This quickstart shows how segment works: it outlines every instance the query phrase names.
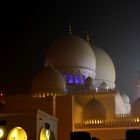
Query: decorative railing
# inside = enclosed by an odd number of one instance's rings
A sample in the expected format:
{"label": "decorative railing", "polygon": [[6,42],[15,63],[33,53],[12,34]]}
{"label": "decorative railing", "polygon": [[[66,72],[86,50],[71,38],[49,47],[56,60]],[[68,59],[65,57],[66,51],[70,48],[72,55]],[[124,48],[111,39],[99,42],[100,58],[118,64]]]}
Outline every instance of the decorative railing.
{"label": "decorative railing", "polygon": [[75,123],[75,128],[85,128],[83,129],[90,128],[107,128],[120,127],[124,127],[128,126],[126,127],[130,126],[128,127],[139,126],[140,128],[140,117],[119,117],[121,118],[117,117],[119,118],[114,118],[111,120],[107,120],[93,119],[84,121],[81,123]]}
{"label": "decorative railing", "polygon": [[90,90],[85,90],[87,89],[79,91],[74,91],[71,93],[67,93],[70,94],[101,94],[99,95],[104,94],[112,94],[117,93],[117,90],[115,89],[102,89],[94,90],[96,89]]}
{"label": "decorative railing", "polygon": [[42,92],[38,92],[40,93],[36,93],[32,94],[32,97],[35,98],[46,98],[50,96],[62,96],[66,94],[62,92],[63,93],[56,92],[52,93],[54,92],[46,92],[48,93]]}
{"label": "decorative railing", "polygon": [[99,95],[104,94],[115,94],[117,92],[116,89],[106,89],[102,90],[89,90],[91,91],[85,90],[79,91],[75,91],[71,93],[69,93],[58,91],[56,91],[52,92],[54,91],[50,92],[52,91],[48,92],[50,91],[46,92],[37,92],[32,94],[33,97],[36,98],[44,98],[50,96],[54,96],[54,95],[58,96],[71,95],[80,95],[95,94]]}

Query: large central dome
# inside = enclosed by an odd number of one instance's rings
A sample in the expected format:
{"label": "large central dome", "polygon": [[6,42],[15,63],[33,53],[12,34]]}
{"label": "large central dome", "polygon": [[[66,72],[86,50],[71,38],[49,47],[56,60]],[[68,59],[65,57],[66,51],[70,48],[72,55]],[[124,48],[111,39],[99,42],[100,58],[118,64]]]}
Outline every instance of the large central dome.
{"label": "large central dome", "polygon": [[74,71],[76,73],[78,72],[83,73],[85,72],[87,76],[95,77],[95,74],[96,62],[94,53],[91,47],[86,42],[86,41],[79,37],[73,35],[69,35],[71,36],[68,36],[61,38],[58,40],[48,49],[47,58],[45,62],[45,66],[48,62],[47,63],[48,59],[50,60],[54,67],[55,68],[62,72]]}

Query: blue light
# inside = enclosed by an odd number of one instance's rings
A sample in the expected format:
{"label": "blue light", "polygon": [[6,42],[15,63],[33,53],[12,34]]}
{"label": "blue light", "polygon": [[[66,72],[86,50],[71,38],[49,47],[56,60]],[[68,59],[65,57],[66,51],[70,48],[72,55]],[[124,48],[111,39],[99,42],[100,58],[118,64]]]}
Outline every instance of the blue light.
{"label": "blue light", "polygon": [[82,75],[82,79],[81,83],[84,84],[85,79],[85,75]]}
{"label": "blue light", "polygon": [[75,75],[75,83],[80,83],[80,76],[79,75]]}
{"label": "blue light", "polygon": [[69,88],[66,88],[66,92],[67,94],[69,90],[67,89]]}
{"label": "blue light", "polygon": [[68,80],[69,83],[73,83],[73,76],[71,75],[69,75]]}
{"label": "blue light", "polygon": [[64,76],[65,81],[67,81],[67,77],[64,73],[63,77]]}

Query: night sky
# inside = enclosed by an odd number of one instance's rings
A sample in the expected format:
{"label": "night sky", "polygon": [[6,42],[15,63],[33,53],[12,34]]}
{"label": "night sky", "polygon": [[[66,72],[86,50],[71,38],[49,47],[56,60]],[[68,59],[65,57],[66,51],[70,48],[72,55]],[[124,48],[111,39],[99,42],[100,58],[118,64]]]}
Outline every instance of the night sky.
{"label": "night sky", "polygon": [[110,1],[90,0],[85,2],[80,1],[70,2],[62,2],[52,3],[48,1],[41,3],[35,3],[25,2],[21,3],[14,2],[1,4],[0,13],[1,13],[0,22],[0,87],[2,92],[3,90],[8,94],[16,94],[27,93],[30,91],[30,87],[32,79],[39,70],[43,67],[44,59],[45,58],[47,49],[56,38],[61,36],[67,34],[68,30],[68,24],[71,20],[72,30],[73,34],[77,35],[85,39],[87,29],[89,33],[91,40],[95,40],[96,46],[103,48],[111,57],[115,65],[117,78],[116,83],[117,87],[121,93],[125,93],[131,97],[133,96],[133,87],[134,79],[136,78],[137,72],[140,68],[140,4],[135,1],[116,1],[108,2]]}

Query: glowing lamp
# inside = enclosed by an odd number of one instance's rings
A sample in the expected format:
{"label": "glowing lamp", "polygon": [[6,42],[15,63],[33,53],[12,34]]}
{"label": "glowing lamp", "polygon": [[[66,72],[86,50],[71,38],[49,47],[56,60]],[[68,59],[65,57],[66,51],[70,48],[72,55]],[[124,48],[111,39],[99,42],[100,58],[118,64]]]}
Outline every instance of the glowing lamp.
{"label": "glowing lamp", "polygon": [[46,130],[46,136],[47,140],[51,139],[50,138],[50,134],[49,130]]}
{"label": "glowing lamp", "polygon": [[4,93],[0,92],[0,95],[1,97],[4,96]]}
{"label": "glowing lamp", "polygon": [[4,135],[4,131],[1,127],[0,129],[0,137],[1,139]]}

